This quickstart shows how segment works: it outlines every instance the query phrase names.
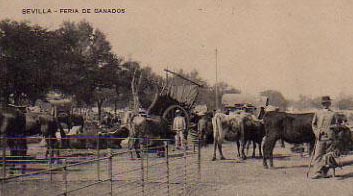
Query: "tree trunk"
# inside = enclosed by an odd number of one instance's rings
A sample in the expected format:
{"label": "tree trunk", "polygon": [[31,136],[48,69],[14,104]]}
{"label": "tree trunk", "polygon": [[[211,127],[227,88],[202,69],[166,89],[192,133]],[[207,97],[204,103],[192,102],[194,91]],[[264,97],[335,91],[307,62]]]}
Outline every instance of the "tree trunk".
{"label": "tree trunk", "polygon": [[97,103],[98,111],[98,121],[100,125],[101,122],[101,108],[104,100],[102,99],[98,99]]}
{"label": "tree trunk", "polygon": [[114,113],[116,117],[117,114],[117,100],[114,100]]}
{"label": "tree trunk", "polygon": [[136,115],[137,114],[139,109],[140,105],[138,94],[139,88],[141,84],[142,80],[142,73],[140,73],[139,81],[138,82],[136,86],[135,82],[135,78],[137,69],[136,71],[135,69],[133,78],[131,82],[131,87],[133,99],[133,111]]}

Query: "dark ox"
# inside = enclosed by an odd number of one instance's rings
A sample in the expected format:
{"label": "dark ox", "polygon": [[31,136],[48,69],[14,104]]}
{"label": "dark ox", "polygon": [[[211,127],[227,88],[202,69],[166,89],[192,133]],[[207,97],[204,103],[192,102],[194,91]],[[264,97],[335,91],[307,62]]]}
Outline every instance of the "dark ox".
{"label": "dark ox", "polygon": [[[22,112],[18,111],[14,108],[9,108],[3,107],[5,108],[0,108],[0,133],[2,144],[1,142],[2,152],[4,156],[6,153],[6,145],[10,148],[11,157],[16,157],[13,159],[17,159],[20,157],[26,156],[27,148],[27,143],[25,139],[23,139],[26,135],[25,136],[26,124],[26,120],[25,116]],[[14,163],[10,168],[11,172],[15,169]],[[25,164],[22,164],[22,173],[25,169]]]}
{"label": "dark ox", "polygon": [[242,119],[242,123],[244,131],[243,132],[244,136],[240,138],[241,146],[241,157],[246,160],[246,156],[244,152],[247,142],[253,142],[253,150],[252,157],[255,158],[255,154],[256,144],[258,145],[259,155],[261,158],[262,156],[262,141],[265,135],[265,129],[264,124],[260,121],[252,119],[250,116],[247,116]]}
{"label": "dark ox", "polygon": [[310,143],[310,150],[314,146],[315,140],[315,136],[312,127],[312,121],[314,113],[293,114],[282,112],[272,111],[266,113],[264,117],[264,123],[266,134],[266,138],[263,147],[264,154],[263,161],[264,168],[268,168],[267,160],[269,160],[270,167],[273,167],[273,150],[275,146],[277,140],[281,139],[289,143],[293,144]]}
{"label": "dark ox", "polygon": [[[46,140],[48,148],[47,147],[46,155],[51,154],[52,157],[55,149],[57,142],[55,134],[58,129],[58,124],[56,120],[50,115],[40,114],[24,113],[15,108],[9,107],[5,107],[0,109],[0,133],[3,138],[1,146],[4,147],[7,145],[10,149],[11,157],[15,157],[12,159],[20,159],[26,156],[27,152],[27,142],[26,137],[29,136],[39,134],[43,136]],[[25,163],[22,166],[22,173],[25,169]],[[15,169],[14,165],[9,169],[13,170]],[[5,148],[2,149],[5,150]]]}

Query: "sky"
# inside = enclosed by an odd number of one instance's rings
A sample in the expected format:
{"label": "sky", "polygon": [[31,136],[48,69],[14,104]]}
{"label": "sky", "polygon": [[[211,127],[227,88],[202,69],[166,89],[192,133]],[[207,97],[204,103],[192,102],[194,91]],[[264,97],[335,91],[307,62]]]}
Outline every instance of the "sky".
{"label": "sky", "polygon": [[[216,66],[215,49],[218,49],[218,75],[219,81],[224,81],[246,93],[255,94],[267,89],[279,90],[286,98],[296,99],[301,95],[312,97],[327,95],[335,96],[344,95],[353,96],[353,2],[346,0],[310,0],[200,0],[89,0],[25,0],[0,0],[0,19],[27,20],[33,23],[52,29],[58,28],[64,20],[75,21],[85,20],[105,33],[112,46],[115,53],[127,59],[135,60],[146,66],[151,66],[156,73],[163,74],[163,69],[168,68],[172,70],[183,69],[187,71],[197,70],[203,78],[210,83],[214,83]],[[123,14],[100,14],[96,13],[86,14],[53,13],[49,14],[23,14],[22,9],[50,9],[59,11],[64,8],[73,9],[82,9],[89,8],[93,11],[97,8],[123,8],[127,11]]]}

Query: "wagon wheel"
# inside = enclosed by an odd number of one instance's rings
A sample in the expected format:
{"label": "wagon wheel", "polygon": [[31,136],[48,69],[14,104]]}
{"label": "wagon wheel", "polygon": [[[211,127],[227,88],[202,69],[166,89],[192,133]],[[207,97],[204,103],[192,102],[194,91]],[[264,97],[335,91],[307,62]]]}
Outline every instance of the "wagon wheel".
{"label": "wagon wheel", "polygon": [[181,115],[185,117],[186,126],[186,130],[188,130],[190,123],[190,117],[188,113],[182,106],[176,105],[171,105],[173,106],[169,106],[164,112],[162,116],[162,119],[167,122],[168,127],[167,136],[167,137],[170,136],[173,131],[171,130],[174,117],[175,117],[176,110],[179,109],[181,111]]}

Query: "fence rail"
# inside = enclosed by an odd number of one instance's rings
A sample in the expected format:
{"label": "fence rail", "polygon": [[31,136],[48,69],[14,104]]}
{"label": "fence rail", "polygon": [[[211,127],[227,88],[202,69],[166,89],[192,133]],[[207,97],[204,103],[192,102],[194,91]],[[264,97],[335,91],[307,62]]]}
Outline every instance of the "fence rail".
{"label": "fence rail", "polygon": [[[172,140],[166,140],[156,139],[155,141],[162,142],[162,145],[151,147],[147,145],[143,145],[139,150],[141,154],[141,158],[131,158],[131,154],[135,154],[135,150],[118,150],[109,148],[104,150],[100,148],[98,143],[95,155],[88,160],[82,160],[78,162],[70,163],[70,158],[63,156],[49,157],[48,166],[41,170],[23,174],[11,175],[7,175],[7,169],[14,161],[21,165],[29,163],[28,159],[20,159],[20,155],[16,160],[7,160],[14,157],[6,156],[6,146],[3,146],[2,167],[3,167],[1,181],[3,195],[7,195],[7,191],[17,186],[26,186],[27,180],[38,184],[39,190],[41,186],[47,186],[50,191],[50,195],[69,195],[82,194],[83,192],[98,191],[100,196],[101,194],[112,195],[134,195],[138,194],[145,195],[173,195],[180,194],[187,195],[195,185],[199,183],[201,174],[201,150],[199,141],[193,141],[193,145],[188,145],[189,149],[179,150],[175,150],[170,144]],[[134,138],[145,141],[152,141],[155,139],[146,138]],[[55,165],[52,160],[59,161]],[[37,194],[36,190],[32,190],[33,194]],[[27,194],[31,195],[31,189]],[[98,140],[104,139],[99,136]],[[105,138],[108,139],[118,139],[116,138]],[[40,164],[40,159],[37,163]]]}

